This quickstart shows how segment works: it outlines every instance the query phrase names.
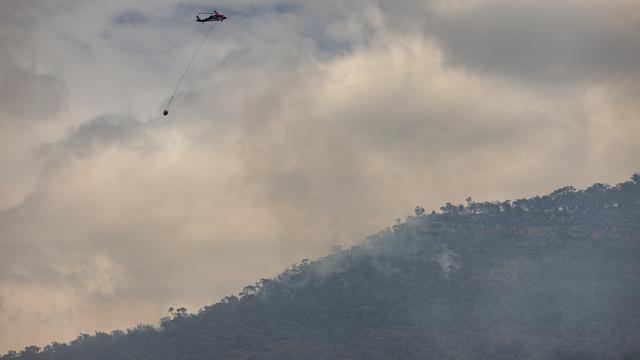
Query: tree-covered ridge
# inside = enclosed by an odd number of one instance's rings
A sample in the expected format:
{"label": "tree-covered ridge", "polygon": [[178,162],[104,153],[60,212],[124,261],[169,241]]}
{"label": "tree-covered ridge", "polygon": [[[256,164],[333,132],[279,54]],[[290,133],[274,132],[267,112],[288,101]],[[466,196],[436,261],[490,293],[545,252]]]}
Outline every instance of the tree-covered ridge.
{"label": "tree-covered ridge", "polygon": [[273,279],[264,279],[247,287],[237,296],[230,296],[191,315],[184,308],[170,309],[171,316],[161,319],[159,326],[141,325],[130,330],[80,336],[69,344],[54,343],[43,348],[29,347],[19,353],[11,352],[1,359],[390,359],[640,359],[640,175],[635,173],[629,181],[613,186],[596,184],[580,192],[568,186],[545,196],[513,201],[476,203],[470,197],[465,205],[444,205],[440,212],[427,214],[418,206],[416,216],[383,231],[348,249],[335,248],[330,255],[315,261],[303,260]]}
{"label": "tree-covered ridge", "polygon": [[538,196],[528,199],[519,199],[514,201],[474,202],[471,197],[467,198],[467,204],[454,205],[449,203],[439,209],[444,214],[452,215],[463,214],[492,214],[515,211],[528,212],[560,213],[565,212],[586,212],[600,209],[619,208],[632,208],[640,206],[638,195],[640,180],[640,173],[634,173],[630,181],[624,182],[612,187],[606,184],[597,183],[584,190],[578,191],[572,186],[567,186],[559,189],[546,196]]}

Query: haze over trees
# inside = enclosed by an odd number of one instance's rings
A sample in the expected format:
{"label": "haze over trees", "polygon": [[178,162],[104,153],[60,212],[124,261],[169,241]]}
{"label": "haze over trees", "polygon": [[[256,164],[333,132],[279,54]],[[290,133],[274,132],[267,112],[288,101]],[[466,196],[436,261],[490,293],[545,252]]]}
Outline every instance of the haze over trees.
{"label": "haze over trees", "polygon": [[582,191],[567,186],[545,196],[510,201],[476,202],[469,197],[465,204],[446,204],[438,211],[427,215],[422,207],[415,207],[416,214],[348,249],[335,248],[330,255],[315,261],[304,260],[272,279],[263,279],[247,287],[237,296],[230,296],[191,315],[185,308],[172,309],[158,326],[144,325],[109,333],[83,334],[68,344],[53,343],[42,349],[34,346],[4,355],[0,359],[38,360],[195,359],[562,359],[640,359],[640,174],[634,174],[630,180],[615,186],[596,184]]}

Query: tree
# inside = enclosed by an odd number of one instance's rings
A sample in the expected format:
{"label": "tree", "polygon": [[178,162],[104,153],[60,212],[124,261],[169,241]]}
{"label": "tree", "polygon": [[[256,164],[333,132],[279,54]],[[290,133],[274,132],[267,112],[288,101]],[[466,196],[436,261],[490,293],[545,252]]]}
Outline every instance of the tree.
{"label": "tree", "polygon": [[472,197],[470,196],[465,199],[465,200],[467,204],[467,213],[474,214],[475,214],[476,210],[475,202],[474,202]]}
{"label": "tree", "polygon": [[259,289],[255,286],[253,285],[249,285],[245,287],[244,288],[239,294],[239,297],[242,298],[249,296],[251,296],[257,294],[258,290]]}
{"label": "tree", "polygon": [[558,189],[551,193],[552,198],[553,197],[558,196],[565,196],[569,194],[577,192],[576,191],[576,189],[572,186],[567,186]]}
{"label": "tree", "polygon": [[18,355],[16,351],[10,350],[8,353],[1,358],[0,359],[4,360],[7,359],[13,359],[17,358]]}
{"label": "tree", "polygon": [[457,209],[457,207],[448,202],[444,206],[439,209],[445,214],[454,214]]}
{"label": "tree", "polygon": [[21,355],[33,355],[39,353],[41,349],[40,347],[33,345],[26,347],[25,348],[21,353]]}
{"label": "tree", "polygon": [[[187,313],[187,309],[185,307],[181,307],[177,309],[174,309],[174,307],[170,307],[167,311],[171,314],[171,318],[175,320],[178,319],[180,319],[186,317]],[[161,321],[164,319],[166,320],[166,318],[162,318]]]}

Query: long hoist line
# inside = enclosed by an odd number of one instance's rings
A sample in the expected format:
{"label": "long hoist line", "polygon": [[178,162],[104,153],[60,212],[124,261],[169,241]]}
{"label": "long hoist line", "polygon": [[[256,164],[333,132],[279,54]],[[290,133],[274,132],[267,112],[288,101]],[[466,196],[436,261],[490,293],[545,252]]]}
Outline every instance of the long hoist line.
{"label": "long hoist line", "polygon": [[[167,116],[169,112],[169,109],[185,78],[192,64],[214,28],[213,23],[202,39],[188,63],[177,84],[172,94],[167,102],[163,112],[163,116]],[[207,14],[212,15],[207,18],[203,19],[196,15],[196,21],[201,23],[210,22],[222,22],[227,18],[224,15],[214,10],[214,13],[200,13],[197,15],[203,14]]]}

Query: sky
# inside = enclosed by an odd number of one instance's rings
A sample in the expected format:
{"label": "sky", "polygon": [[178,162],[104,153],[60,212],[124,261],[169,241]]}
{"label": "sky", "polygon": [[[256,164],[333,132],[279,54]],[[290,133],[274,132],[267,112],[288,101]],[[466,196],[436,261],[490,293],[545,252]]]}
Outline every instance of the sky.
{"label": "sky", "polygon": [[[640,101],[640,3],[636,0],[324,0],[227,0],[191,2],[176,0],[0,0],[0,352],[75,338],[79,334],[130,328],[139,323],[156,323],[171,306],[185,306],[193,312],[305,258],[320,258],[336,245],[349,246],[411,214],[416,204],[433,211],[448,201],[513,199],[543,194],[566,185],[585,187],[596,182],[619,183],[640,169]],[[190,70],[167,118],[161,112],[189,58],[210,25],[193,22],[195,12],[210,11],[213,5],[230,19],[216,26]]]}

